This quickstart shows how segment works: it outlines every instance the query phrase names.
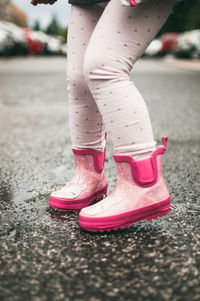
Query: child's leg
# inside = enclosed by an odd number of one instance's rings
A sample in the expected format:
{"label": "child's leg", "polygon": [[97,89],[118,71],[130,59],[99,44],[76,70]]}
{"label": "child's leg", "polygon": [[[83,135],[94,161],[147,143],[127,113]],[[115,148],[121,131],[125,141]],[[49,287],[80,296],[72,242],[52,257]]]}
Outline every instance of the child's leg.
{"label": "child's leg", "polygon": [[155,147],[155,143],[150,120],[147,108],[141,94],[130,79],[129,74],[135,62],[143,53],[167,19],[174,4],[159,0],[148,1],[133,7],[129,7],[123,6],[119,0],[111,0],[106,7],[91,37],[84,59],[84,72],[86,81],[103,117],[104,122],[111,136],[116,154],[125,154],[133,156],[136,159],[142,159],[151,154]]}
{"label": "child's leg", "polygon": [[111,194],[103,200],[91,206],[82,209],[79,215],[79,224],[85,229],[91,231],[101,231],[122,228],[140,220],[156,218],[167,214],[170,209],[170,196],[162,174],[163,162],[163,156],[167,143],[167,139],[163,137],[163,146],[158,148],[153,152],[155,145],[148,111],[141,95],[128,76],[136,60],[144,51],[166,20],[172,9],[172,4],[167,3],[163,0],[150,0],[134,7],[124,7],[119,0],[111,0],[105,9],[91,37],[84,61],[84,74],[89,87],[96,101],[107,127],[111,134],[115,150],[114,158],[117,170],[117,183]]}
{"label": "child's leg", "polygon": [[67,85],[69,100],[69,115],[70,127],[72,143],[72,147],[78,149],[90,148],[98,151],[102,151],[105,145],[104,136],[104,129],[101,115],[90,91],[85,81],[83,73],[83,58],[91,35],[107,3],[98,4],[80,6],[72,5],[70,15],[67,46]]}
{"label": "child's leg", "polygon": [[104,133],[101,115],[84,79],[83,70],[83,59],[88,42],[92,32],[103,10],[106,3],[102,3],[98,5],[82,6],[72,5],[68,35],[68,41],[67,77],[69,97],[69,107],[72,144],[74,154],[75,166],[75,173],[71,180],[67,182],[63,188],[54,192],[50,196],[49,203],[51,207],[63,210],[70,209],[80,209],[88,205],[93,201],[105,195],[107,191],[107,182],[103,168],[105,156],[104,148],[105,144]]}

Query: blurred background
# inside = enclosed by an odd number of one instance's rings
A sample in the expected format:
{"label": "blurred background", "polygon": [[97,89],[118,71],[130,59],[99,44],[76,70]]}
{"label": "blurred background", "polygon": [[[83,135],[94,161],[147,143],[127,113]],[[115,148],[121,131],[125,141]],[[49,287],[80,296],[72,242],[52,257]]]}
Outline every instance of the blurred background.
{"label": "blurred background", "polygon": [[[30,6],[30,1],[18,0],[1,0],[0,7],[0,56],[43,55],[66,55],[67,32],[69,19],[70,5],[66,1],[59,1],[52,6],[48,5],[39,5],[36,7]],[[170,55],[175,57],[179,57],[193,59],[200,59],[200,19],[199,15],[200,7],[200,0],[186,0],[175,6],[172,13],[167,22],[146,50],[144,56],[161,56]]]}
{"label": "blurred background", "polygon": [[[200,235],[199,231],[200,219],[200,130],[200,4],[200,0],[186,0],[174,7],[173,12],[166,23],[146,50],[143,58],[137,61],[130,75],[131,79],[142,94],[150,112],[155,139],[160,144],[160,138],[164,135],[170,137],[165,159],[164,174],[171,196],[171,213],[162,219],[142,222],[124,230],[93,235],[81,230],[78,223],[78,212],[59,212],[49,208],[49,193],[60,188],[74,175],[74,165],[69,126],[69,95],[66,83],[66,46],[70,7],[67,0],[59,0],[52,6],[40,5],[33,7],[28,0],[0,0],[0,301],[103,301],[196,301],[200,300]],[[113,190],[116,182],[116,172],[111,141],[108,134],[105,171],[109,184],[109,193]]]}

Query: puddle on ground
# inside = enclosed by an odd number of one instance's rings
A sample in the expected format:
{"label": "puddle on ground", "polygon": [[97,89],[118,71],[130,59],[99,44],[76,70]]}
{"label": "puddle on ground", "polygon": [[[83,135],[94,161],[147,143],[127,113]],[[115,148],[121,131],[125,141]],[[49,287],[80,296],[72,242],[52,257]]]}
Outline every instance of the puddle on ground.
{"label": "puddle on ground", "polygon": [[[6,219],[17,220],[26,227],[27,224],[32,225],[45,225],[51,228],[57,228],[63,229],[68,225],[77,225],[79,210],[69,211],[60,211],[49,207],[49,192],[47,192],[50,188],[44,185],[43,189],[34,188],[28,191],[12,191],[11,186],[6,183],[2,183],[0,187],[0,215]],[[186,214],[199,215],[200,209],[197,204],[183,203],[179,203],[171,202],[171,213],[162,219],[153,220],[152,222],[144,221],[132,226],[130,231],[143,231],[148,228],[152,230],[161,229],[170,233],[175,233],[178,229],[176,221],[177,217],[180,219]],[[7,231],[6,237],[12,237],[13,232],[12,229]],[[3,238],[4,234],[3,232],[0,236]],[[58,188],[56,184],[56,189]]]}

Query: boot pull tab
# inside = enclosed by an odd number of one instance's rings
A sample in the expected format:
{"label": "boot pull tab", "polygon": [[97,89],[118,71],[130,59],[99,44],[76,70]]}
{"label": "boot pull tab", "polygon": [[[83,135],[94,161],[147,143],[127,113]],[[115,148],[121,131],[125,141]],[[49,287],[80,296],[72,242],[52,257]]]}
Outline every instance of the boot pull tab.
{"label": "boot pull tab", "polygon": [[93,155],[93,159],[94,167],[97,173],[101,173],[104,167],[105,155],[105,150],[104,152],[98,153],[94,153]]}
{"label": "boot pull tab", "polygon": [[163,136],[162,139],[162,143],[165,149],[166,149],[168,142],[168,137],[167,136]]}
{"label": "boot pull tab", "polygon": [[92,149],[72,149],[73,153],[77,155],[92,155],[93,159],[94,168],[97,173],[101,173],[104,167],[105,155],[105,149],[104,151],[99,153]]}

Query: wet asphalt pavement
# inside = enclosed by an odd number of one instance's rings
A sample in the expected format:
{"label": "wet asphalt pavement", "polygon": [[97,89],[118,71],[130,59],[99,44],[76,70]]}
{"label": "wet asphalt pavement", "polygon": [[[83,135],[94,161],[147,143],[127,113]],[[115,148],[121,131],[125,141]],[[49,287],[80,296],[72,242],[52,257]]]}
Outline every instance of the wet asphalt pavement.
{"label": "wet asphalt pavement", "polygon": [[[37,301],[50,300],[85,300],[89,301],[114,300],[176,300],[185,301],[200,300],[200,129],[200,72],[186,70],[158,61],[141,59],[135,66],[131,75],[133,80],[143,95],[149,108],[156,140],[160,142],[161,135],[168,135],[170,139],[165,157],[164,173],[172,198],[170,215],[151,221],[144,221],[134,225],[127,229],[101,234],[90,233],[80,229],[78,223],[78,212],[59,213],[48,208],[48,198],[50,191],[63,185],[73,174],[73,159],[67,118],[68,114],[67,94],[65,78],[65,58],[39,58],[0,60],[0,301],[31,300]],[[109,183],[109,192],[113,189],[116,178],[114,163],[112,157],[112,146],[109,139],[106,161],[106,173]]]}

